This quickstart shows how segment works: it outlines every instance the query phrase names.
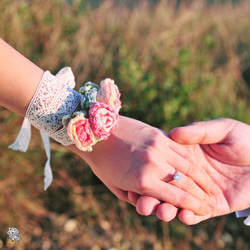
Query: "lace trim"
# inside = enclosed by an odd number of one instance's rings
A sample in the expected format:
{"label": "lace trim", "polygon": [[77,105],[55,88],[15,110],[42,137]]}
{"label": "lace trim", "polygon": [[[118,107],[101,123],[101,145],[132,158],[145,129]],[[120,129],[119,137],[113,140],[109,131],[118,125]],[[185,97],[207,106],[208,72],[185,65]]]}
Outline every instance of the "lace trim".
{"label": "lace trim", "polygon": [[41,135],[45,149],[47,159],[44,170],[44,191],[49,187],[53,180],[53,175],[50,163],[51,157],[49,136],[64,145],[75,144],[69,137],[66,130],[62,124],[62,117],[65,115],[72,114],[80,103],[81,99],[81,95],[72,89],[75,85],[74,76],[70,67],[65,67],[59,71],[55,77],[48,71],[45,72],[30,103],[26,113],[23,124],[15,141],[15,142],[10,145],[9,148],[26,152],[28,147],[31,135],[31,123],[40,130]]}
{"label": "lace trim", "polygon": [[29,105],[25,116],[29,119],[33,126],[45,133],[57,141],[64,145],[74,144],[70,139],[67,133],[57,132],[60,127],[62,127],[62,119],[64,115],[68,114],[72,114],[79,104],[81,100],[81,96],[80,94],[61,82],[58,78],[54,76],[48,71],[46,71],[43,76],[37,89]]}
{"label": "lace trim", "polygon": [[63,127],[63,128],[57,131],[51,135],[51,137],[62,144],[66,146],[68,145],[75,144],[75,142],[71,140],[69,136],[68,137],[67,129]]}

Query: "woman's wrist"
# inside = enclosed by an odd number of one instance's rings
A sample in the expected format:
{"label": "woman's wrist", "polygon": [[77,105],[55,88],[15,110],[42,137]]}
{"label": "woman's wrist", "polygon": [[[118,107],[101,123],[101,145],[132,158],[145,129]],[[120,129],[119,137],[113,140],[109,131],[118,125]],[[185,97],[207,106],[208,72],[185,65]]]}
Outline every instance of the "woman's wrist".
{"label": "woman's wrist", "polygon": [[120,97],[120,93],[117,87],[112,79],[106,78],[105,80],[101,81],[100,86],[96,84],[91,82],[87,82],[80,88],[79,92],[81,99],[81,110],[72,114],[68,114],[63,117],[62,122],[64,126],[67,130],[67,133],[70,138],[75,144],[77,148],[83,151],[92,151],[95,144],[103,140],[107,140],[109,137],[111,132],[117,127],[119,118],[119,111],[121,107]]}
{"label": "woman's wrist", "polygon": [[41,68],[34,64],[6,43],[0,38],[0,80],[1,92],[0,105],[20,115],[25,116],[26,111],[31,99],[35,92],[44,72]]}
{"label": "woman's wrist", "polygon": [[[85,152],[78,149],[76,147],[74,144],[67,146],[68,149],[76,154],[82,158],[92,168],[96,166],[99,167],[97,163],[103,157],[109,158],[113,153],[114,155],[114,150],[124,150],[124,153],[127,147],[132,148],[129,150],[133,150],[131,145],[129,136],[135,137],[133,136],[142,129],[146,127],[151,127],[149,125],[134,119],[120,115],[119,116],[118,126],[112,131],[110,136],[109,136],[108,140],[104,140],[100,142],[93,147],[93,151],[89,152]],[[135,133],[131,134],[131,129]],[[135,142],[136,144],[136,137]]]}
{"label": "woman's wrist", "polygon": [[[97,142],[108,140],[111,132],[117,127],[119,115],[118,114],[121,106],[119,90],[112,79],[106,79],[100,83],[100,87],[94,83],[88,82],[80,89],[79,93],[74,90],[75,85],[74,76],[70,68],[66,67],[61,70],[54,76],[48,71],[44,72],[39,84],[36,84],[36,89],[27,108],[23,125],[16,140],[9,148],[23,151],[27,150],[31,134],[30,123],[40,131],[44,144],[48,160],[47,161],[44,174],[45,176],[45,191],[52,181],[52,173],[50,165],[50,148],[48,135],[66,147],[71,144],[75,145],[70,149],[74,150],[76,144],[79,150],[87,151],[92,150],[92,148]],[[79,105],[81,108],[80,113],[79,110]],[[80,154],[77,149],[76,153]]]}

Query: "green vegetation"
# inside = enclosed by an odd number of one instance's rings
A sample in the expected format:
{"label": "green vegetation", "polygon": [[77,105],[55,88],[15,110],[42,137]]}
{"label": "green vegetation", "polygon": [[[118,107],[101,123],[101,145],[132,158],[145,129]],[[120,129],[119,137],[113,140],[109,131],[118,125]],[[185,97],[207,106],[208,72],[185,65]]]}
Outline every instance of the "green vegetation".
{"label": "green vegetation", "polygon": [[[219,5],[207,5],[205,1],[196,1],[188,6],[182,5],[176,10],[176,3],[170,4],[171,1],[148,1],[142,1],[134,6],[122,4],[134,1],[96,1],[95,5],[89,6],[90,1],[77,0],[67,1],[58,0],[46,1],[28,1],[1,0],[0,36],[27,57],[43,68],[55,73],[62,67],[71,66],[79,88],[81,84],[89,80],[97,82],[106,77],[113,78],[121,89],[123,105],[122,114],[135,118],[168,131],[174,127],[195,121],[224,117],[230,117],[250,124],[249,90],[250,54],[249,18],[250,8],[250,1],[232,1],[240,3],[234,5],[227,1],[221,1]],[[142,217],[129,205],[117,200],[91,172],[84,162],[56,143],[52,141],[52,163],[55,180],[47,192],[43,192],[43,165],[46,159],[39,134],[34,128],[29,150],[26,154],[11,151],[6,148],[15,138],[21,125],[22,118],[0,107],[0,129],[1,133],[0,150],[0,193],[0,237],[4,244],[7,237],[5,230],[9,227],[16,226],[23,235],[17,249],[125,249],[156,249],[249,249],[249,229],[242,225],[242,220],[235,218],[234,214],[209,220],[194,226],[185,226],[177,220],[169,223],[160,222],[154,216]]]}

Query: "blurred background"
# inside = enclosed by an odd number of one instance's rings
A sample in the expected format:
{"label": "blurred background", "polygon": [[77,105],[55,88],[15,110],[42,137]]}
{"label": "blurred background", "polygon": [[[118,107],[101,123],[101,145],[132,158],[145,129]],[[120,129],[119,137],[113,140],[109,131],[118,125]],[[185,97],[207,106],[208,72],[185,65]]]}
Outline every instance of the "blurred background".
{"label": "blurred background", "polygon": [[[176,126],[184,125],[194,121],[211,119],[219,117],[228,117],[250,123],[249,89],[250,85],[250,1],[166,0],[94,0],[53,0],[49,1],[27,0],[0,0],[0,36],[29,59],[44,69],[55,73],[64,66],[71,66],[76,78],[78,90],[80,85],[90,80],[97,83],[105,77],[113,78],[121,90],[123,106],[121,114],[132,117],[168,131]],[[243,219],[236,219],[234,214],[211,219],[194,226],[186,226],[177,219],[169,223],[159,221],[155,216],[143,217],[137,214],[133,207],[117,199],[94,175],[85,163],[62,146],[52,141],[52,165],[55,179],[48,191],[43,192],[43,169],[46,159],[45,153],[39,133],[36,129],[32,129],[32,140],[27,153],[15,152],[7,148],[15,139],[20,128],[23,118],[0,107],[0,191],[0,247],[5,248],[8,235],[5,231],[10,227],[16,227],[21,233],[22,241],[17,243],[14,249],[79,249],[108,250],[184,249],[250,249],[249,237],[250,229],[242,224]]]}

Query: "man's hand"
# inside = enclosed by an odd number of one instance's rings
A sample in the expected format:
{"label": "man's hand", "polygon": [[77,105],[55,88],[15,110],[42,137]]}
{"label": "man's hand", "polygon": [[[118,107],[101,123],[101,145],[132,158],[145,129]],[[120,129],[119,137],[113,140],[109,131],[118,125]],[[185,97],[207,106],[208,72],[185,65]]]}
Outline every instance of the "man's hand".
{"label": "man's hand", "polygon": [[[194,164],[192,168],[196,166],[200,169],[204,169],[212,180],[215,192],[213,194],[216,199],[216,204],[210,215],[202,216],[195,215],[195,213],[184,209],[180,211],[179,218],[186,224],[195,224],[211,217],[227,214],[236,211],[245,209],[250,207],[250,200],[249,196],[250,186],[250,126],[240,122],[230,119],[217,119],[209,121],[193,123],[187,126],[173,129],[170,133],[171,139],[190,148],[189,153],[186,151],[179,151],[179,147],[174,149],[181,155]],[[145,207],[149,210],[148,204],[153,207],[158,217],[165,221],[169,221],[170,216],[167,208],[172,205],[165,203],[159,204],[158,200],[148,197],[141,196],[137,202],[137,208],[143,215]],[[202,186],[201,181],[196,181],[196,185]],[[188,176],[192,177],[192,172]]]}

